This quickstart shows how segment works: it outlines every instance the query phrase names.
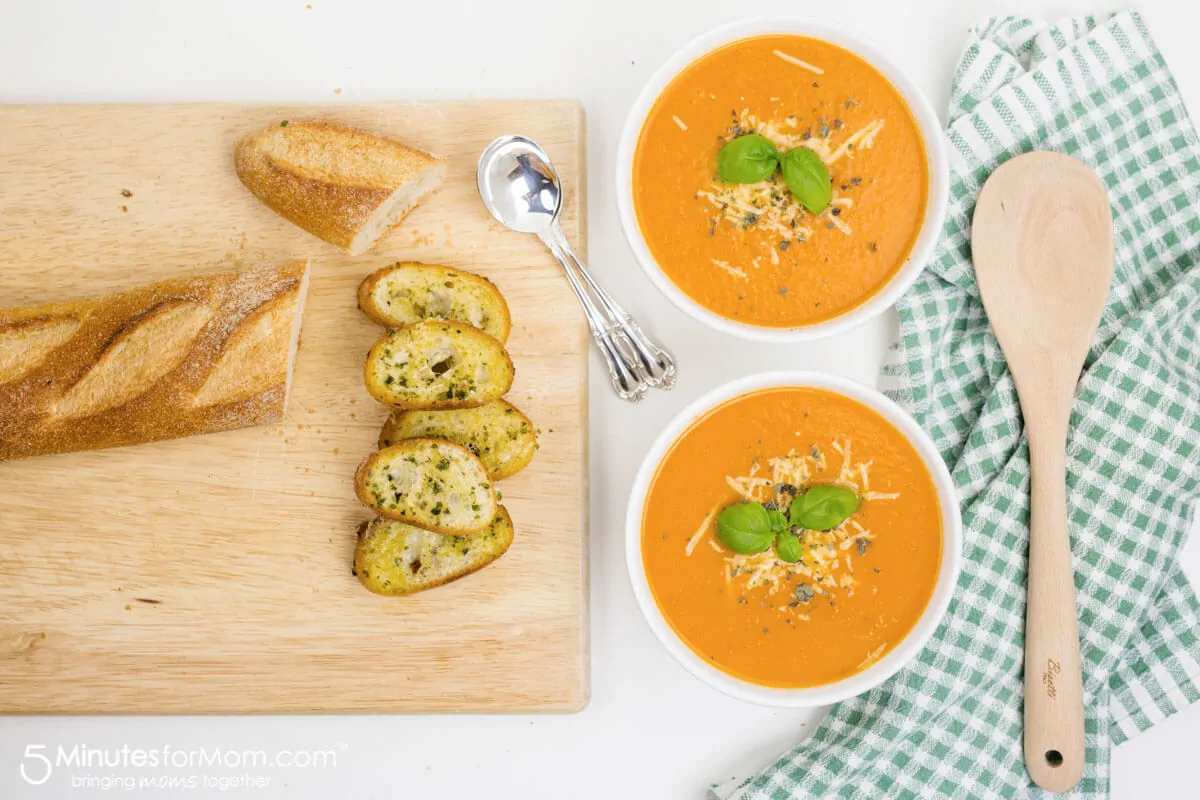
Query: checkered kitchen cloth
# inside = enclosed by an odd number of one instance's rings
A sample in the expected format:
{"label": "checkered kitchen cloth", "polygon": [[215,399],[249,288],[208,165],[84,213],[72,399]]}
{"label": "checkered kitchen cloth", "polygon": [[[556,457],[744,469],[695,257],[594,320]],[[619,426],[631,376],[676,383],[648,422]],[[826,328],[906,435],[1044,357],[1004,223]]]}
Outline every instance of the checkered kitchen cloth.
{"label": "checkered kitchen cloth", "polygon": [[712,787],[720,800],[795,798],[1026,798],[1046,795],[1029,782],[1022,758],[1023,629],[1028,525],[1028,457],[1014,385],[980,303],[971,264],[970,221],[976,196],[989,173],[1008,158],[1033,149],[1066,152],[1095,167],[1108,186],[1116,225],[1116,271],[1110,299],[1078,389],[1068,453],[1068,499],[1079,608],[1085,697],[1087,762],[1083,780],[1069,797],[1096,798],[1108,795],[1110,748],[1200,698],[1200,606],[1174,558],[1188,531],[1200,473],[1200,146],[1174,81],[1138,13],[1068,20],[1047,30],[1027,18],[992,18],[973,30],[954,78],[948,135],[951,146],[951,205],[943,237],[928,269],[899,304],[900,339],[884,372],[885,389],[912,413],[937,444],[960,493],[966,534],[963,571],[947,617],[915,664],[868,694],[837,705],[808,740],[750,779]]}

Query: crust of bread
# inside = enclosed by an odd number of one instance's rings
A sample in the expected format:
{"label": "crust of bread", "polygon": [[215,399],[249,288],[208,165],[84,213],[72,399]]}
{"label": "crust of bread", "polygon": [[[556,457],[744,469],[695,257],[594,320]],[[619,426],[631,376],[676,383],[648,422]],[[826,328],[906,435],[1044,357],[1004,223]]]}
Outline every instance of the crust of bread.
{"label": "crust of bread", "polygon": [[369,591],[386,596],[408,595],[440,586],[477,571],[497,560],[509,549],[514,537],[513,523],[506,507],[498,506],[495,516],[489,525],[479,532],[463,536],[448,536],[427,531],[400,521],[380,517],[360,525],[354,557],[354,573]]}
{"label": "crust of bread", "polygon": [[532,421],[507,401],[497,400],[472,409],[429,411],[394,411],[385,423],[380,435],[379,446],[384,448],[409,438],[432,438],[445,439],[464,446],[480,458],[493,482],[509,478],[524,469],[531,461],[537,448],[537,433]]}
{"label": "crust of bread", "polygon": [[511,315],[504,296],[495,285],[485,277],[451,267],[417,262],[400,262],[376,271],[367,277],[359,287],[358,306],[372,321],[389,328],[396,328],[428,319],[450,320],[478,327],[504,344],[511,330]]}
{"label": "crust of bread", "polygon": [[462,323],[429,320],[400,328],[384,336],[370,349],[364,368],[364,382],[369,393],[381,403],[408,410],[472,408],[500,398],[511,388],[515,372],[511,358],[498,341],[476,328]]}
{"label": "crust of bread", "polygon": [[[354,255],[366,251],[440,183],[445,168],[441,159],[395,140],[338,121],[314,120],[283,120],[244,137],[235,147],[235,168],[243,184],[268,207],[301,228]],[[419,182],[429,184],[402,214],[392,218],[364,241],[359,237],[372,223],[379,211],[400,191]]]}
{"label": "crust of bread", "polygon": [[481,461],[466,448],[446,440],[430,439],[409,439],[369,455],[360,465],[355,476],[355,489],[358,499],[381,516],[400,520],[424,529],[444,534],[463,535],[484,529],[494,516],[497,504],[494,487]]}
{"label": "crust of bread", "polygon": [[[267,268],[222,272],[162,281],[113,295],[78,301],[0,310],[0,460],[54,453],[123,446],[276,422],[283,418],[307,280],[307,260],[298,260]],[[275,324],[287,327],[286,336],[273,328]]]}

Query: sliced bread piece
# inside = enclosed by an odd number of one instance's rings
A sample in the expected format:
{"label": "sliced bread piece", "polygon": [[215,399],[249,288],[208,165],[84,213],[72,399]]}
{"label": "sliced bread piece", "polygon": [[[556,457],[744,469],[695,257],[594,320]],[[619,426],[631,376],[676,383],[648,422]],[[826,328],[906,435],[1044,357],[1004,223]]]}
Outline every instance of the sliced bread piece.
{"label": "sliced bread piece", "polygon": [[534,426],[526,416],[505,400],[497,400],[472,409],[433,411],[394,411],[386,422],[381,433],[379,445],[384,448],[409,438],[431,438],[444,439],[462,445],[479,457],[493,482],[510,477],[529,465],[537,448],[537,438]]}
{"label": "sliced bread piece", "polygon": [[485,528],[495,514],[497,503],[492,483],[481,461],[464,447],[445,440],[425,439],[410,439],[370,455],[357,469],[355,485],[358,498],[381,515],[402,520],[425,529],[448,534],[466,534]]}
{"label": "sliced bread piece", "polygon": [[377,324],[395,328],[429,319],[458,321],[478,328],[505,344],[511,328],[511,317],[504,297],[493,283],[485,278],[450,267],[416,262],[402,262],[381,269],[366,278],[359,287],[358,301],[360,309]]}
{"label": "sliced bread piece", "polygon": [[398,329],[382,337],[370,350],[364,370],[364,380],[369,393],[380,402],[408,410],[463,408],[475,407],[502,397],[512,385],[514,370],[511,359],[497,340],[476,328],[457,322],[425,321]]}
{"label": "sliced bread piece", "polygon": [[354,255],[367,251],[389,229],[401,221],[426,196],[442,183],[445,165],[438,158],[385,137],[335,121],[321,120],[284,120],[243,138],[235,148],[236,173],[249,190],[272,210],[302,228]]}
{"label": "sliced bread piece", "polygon": [[507,551],[514,537],[512,520],[504,506],[498,506],[497,512],[488,526],[476,533],[451,536],[431,532],[398,520],[378,518],[360,527],[354,557],[354,572],[365,587],[372,592],[381,595],[406,595],[443,585],[491,564]]}

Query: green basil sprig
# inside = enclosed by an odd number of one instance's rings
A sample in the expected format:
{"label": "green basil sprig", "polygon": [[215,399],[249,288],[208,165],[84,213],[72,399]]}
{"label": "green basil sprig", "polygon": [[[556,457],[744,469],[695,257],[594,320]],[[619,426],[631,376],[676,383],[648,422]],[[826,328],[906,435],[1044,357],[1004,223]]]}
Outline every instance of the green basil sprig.
{"label": "green basil sprig", "polygon": [[718,169],[722,182],[738,184],[759,182],[771,178],[777,167],[781,168],[784,181],[798,202],[813,214],[819,214],[827,208],[832,198],[832,185],[827,167],[821,158],[812,149],[805,147],[792,148],[780,156],[774,144],[761,134],[747,134],[727,142],[718,153]]}
{"label": "green basil sprig", "polygon": [[737,184],[758,182],[768,179],[775,171],[779,162],[779,154],[774,144],[764,136],[757,134],[748,134],[732,140],[724,145],[718,153],[718,166],[720,177],[724,182]]}
{"label": "green basil sprig", "polygon": [[832,186],[828,170],[822,159],[811,149],[804,147],[798,147],[787,151],[782,158],[781,167],[784,180],[794,196],[810,213],[819,214],[828,206],[832,198]]}
{"label": "green basil sprig", "polygon": [[792,501],[789,511],[791,523],[808,529],[823,531],[832,529],[844,522],[859,508],[859,498],[854,491],[846,487],[829,484],[820,484],[811,487]]}
{"label": "green basil sprig", "polygon": [[752,502],[739,502],[722,509],[717,518],[717,534],[720,541],[733,552],[746,555],[764,552],[774,544],[777,555],[783,561],[794,563],[801,560],[803,549],[798,533],[803,529],[823,531],[837,527],[850,517],[859,507],[859,498],[852,489],[831,484],[819,484],[811,487],[794,498],[786,515],[776,508]]}

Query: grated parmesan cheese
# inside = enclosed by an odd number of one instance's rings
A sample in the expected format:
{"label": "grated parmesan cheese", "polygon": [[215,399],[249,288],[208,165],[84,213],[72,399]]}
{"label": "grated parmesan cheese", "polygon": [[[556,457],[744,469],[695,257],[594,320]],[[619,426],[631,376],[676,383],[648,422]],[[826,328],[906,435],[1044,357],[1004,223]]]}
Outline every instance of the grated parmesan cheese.
{"label": "grated parmesan cheese", "polygon": [[874,139],[883,128],[885,123],[881,118],[873,121],[857,131],[842,143],[837,150],[833,151],[826,160],[826,164],[832,164],[855,148],[870,149],[873,145]]}
{"label": "grated parmesan cheese", "polygon": [[673,115],[673,120],[682,131],[687,131],[688,127],[677,115]]}
{"label": "grated parmesan cheese", "polygon": [[887,642],[882,643],[870,653],[867,656],[858,666],[857,669],[861,670],[875,662],[887,647]]}
{"label": "grated parmesan cheese", "polygon": [[747,274],[742,270],[729,264],[728,262],[713,258],[711,260],[714,265],[731,275],[740,279],[745,280],[747,279]]}
{"label": "grated parmesan cheese", "polygon": [[830,223],[837,229],[844,234],[849,235],[852,233],[851,227],[841,220],[840,216],[829,214],[831,215],[826,215],[829,223]]}
{"label": "grated parmesan cheese", "polygon": [[799,67],[809,70],[819,75],[825,74],[823,69],[776,49],[773,52],[776,56],[787,62]]}

